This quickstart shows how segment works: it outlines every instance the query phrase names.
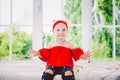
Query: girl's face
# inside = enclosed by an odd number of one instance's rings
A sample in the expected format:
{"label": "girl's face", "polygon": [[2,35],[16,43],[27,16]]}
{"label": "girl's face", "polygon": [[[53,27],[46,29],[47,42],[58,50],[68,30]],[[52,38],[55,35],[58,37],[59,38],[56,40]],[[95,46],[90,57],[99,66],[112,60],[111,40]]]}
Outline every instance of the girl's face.
{"label": "girl's face", "polygon": [[61,23],[60,23],[56,25],[54,29],[54,34],[57,39],[65,39],[67,33],[67,29],[65,24]]}

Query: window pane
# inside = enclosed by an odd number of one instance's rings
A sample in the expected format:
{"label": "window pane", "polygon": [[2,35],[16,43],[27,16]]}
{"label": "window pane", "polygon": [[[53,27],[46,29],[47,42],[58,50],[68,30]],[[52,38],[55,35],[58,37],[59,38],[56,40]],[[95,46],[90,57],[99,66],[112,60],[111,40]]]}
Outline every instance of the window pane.
{"label": "window pane", "polygon": [[8,60],[9,58],[9,45],[10,43],[8,42],[10,41],[9,37],[10,39],[9,34],[9,28],[4,26],[0,26],[0,60]]}
{"label": "window pane", "polygon": [[11,0],[0,0],[0,25],[6,25],[10,24],[10,16],[11,14],[10,15],[11,11],[11,4],[10,6],[11,1],[10,3]]}
{"label": "window pane", "polygon": [[22,25],[32,25],[33,21],[32,23],[33,18],[32,20],[33,16],[33,0],[12,0],[13,4],[12,2],[13,12],[12,16],[13,18],[13,24]]}
{"label": "window pane", "polygon": [[67,20],[68,23],[71,24],[81,24],[82,22],[82,14],[81,16],[82,12],[82,0],[63,0],[64,2],[64,19]]}
{"label": "window pane", "polygon": [[28,48],[29,50],[32,46],[32,27],[30,26],[24,27],[26,26],[19,27],[17,26],[13,28],[13,33],[11,34],[13,34],[12,38],[13,36],[12,42],[13,40],[12,49],[12,59],[16,60],[20,60],[29,59],[30,57],[30,55],[28,53]]}
{"label": "window pane", "polygon": [[42,42],[43,40],[42,47],[47,47],[48,43],[54,39],[54,37],[52,29],[52,25],[48,26],[43,26],[43,33],[42,40],[43,38]]}
{"label": "window pane", "polygon": [[116,28],[116,60],[119,60],[120,62],[120,27],[118,28]]}
{"label": "window pane", "polygon": [[113,7],[112,0],[93,0],[92,3],[93,4],[92,7],[93,8],[92,11],[92,18],[93,18],[92,22],[93,26],[95,23],[95,25],[100,24],[110,25],[113,24]]}
{"label": "window pane", "polygon": [[115,16],[116,24],[119,25],[120,25],[120,0],[116,0],[115,12]]}
{"label": "window pane", "polygon": [[54,20],[62,19],[62,0],[43,0],[43,24],[52,24]]}
{"label": "window pane", "polygon": [[81,47],[81,38],[82,40],[81,31],[82,33],[81,28],[82,30],[81,26],[69,26],[69,29],[67,39],[69,41],[75,46],[73,47]]}
{"label": "window pane", "polygon": [[113,51],[112,47],[113,43],[112,45],[113,38],[112,40],[112,29],[104,28],[93,28],[92,43],[92,47],[93,45],[92,50],[92,54],[93,60],[103,61],[107,60],[111,60],[112,58],[112,49]]}

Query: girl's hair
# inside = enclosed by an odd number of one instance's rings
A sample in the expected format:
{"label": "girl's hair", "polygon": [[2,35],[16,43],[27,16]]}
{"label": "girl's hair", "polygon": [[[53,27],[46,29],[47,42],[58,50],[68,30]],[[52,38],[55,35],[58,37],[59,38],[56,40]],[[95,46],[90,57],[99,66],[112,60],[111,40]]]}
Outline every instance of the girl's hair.
{"label": "girl's hair", "polygon": [[68,29],[68,27],[67,22],[66,22],[62,20],[58,20],[54,22],[56,23],[53,24],[53,29],[52,30],[54,31],[55,26],[60,23],[62,23],[66,25],[67,31]]}

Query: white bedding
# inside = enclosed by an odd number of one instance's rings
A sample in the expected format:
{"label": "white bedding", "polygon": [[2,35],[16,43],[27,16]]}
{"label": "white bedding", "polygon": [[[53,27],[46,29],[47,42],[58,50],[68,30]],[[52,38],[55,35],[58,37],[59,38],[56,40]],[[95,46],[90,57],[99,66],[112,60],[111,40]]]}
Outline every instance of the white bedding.
{"label": "white bedding", "polygon": [[31,62],[27,61],[28,62],[24,61],[14,61],[16,62],[12,61],[10,62],[4,62],[0,63],[0,80],[40,80],[41,76],[42,73],[44,69],[43,64]]}
{"label": "white bedding", "polygon": [[77,80],[120,80],[120,62],[96,62],[88,63],[80,62],[76,65],[75,72]]}
{"label": "white bedding", "polygon": [[[83,61],[79,61],[79,63],[78,61],[76,65],[75,63],[75,67],[74,69],[76,80],[120,80],[120,66],[120,62],[96,62],[88,63]],[[0,80],[40,80],[41,78],[42,72],[43,72],[45,68],[45,64],[41,62],[37,63],[39,62],[29,61],[12,61],[4,62],[6,61],[2,62],[4,61],[0,62]],[[59,75],[57,76],[56,76],[54,80],[61,80],[61,76]],[[116,78],[118,78],[119,76],[119,79]]]}

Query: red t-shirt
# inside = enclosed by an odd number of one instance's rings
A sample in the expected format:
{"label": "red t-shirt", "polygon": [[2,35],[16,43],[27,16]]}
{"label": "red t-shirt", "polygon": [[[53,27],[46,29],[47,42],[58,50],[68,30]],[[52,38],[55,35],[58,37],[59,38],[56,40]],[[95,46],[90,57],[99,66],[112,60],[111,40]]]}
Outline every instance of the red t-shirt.
{"label": "red t-shirt", "polygon": [[41,54],[42,58],[40,58],[41,60],[47,62],[46,66],[55,66],[55,67],[70,66],[72,69],[74,67],[73,63],[73,59],[76,61],[79,59],[82,54],[84,54],[82,49],[78,48],[72,49],[66,47],[60,46],[56,46],[50,49],[44,48],[39,50],[40,54]]}

